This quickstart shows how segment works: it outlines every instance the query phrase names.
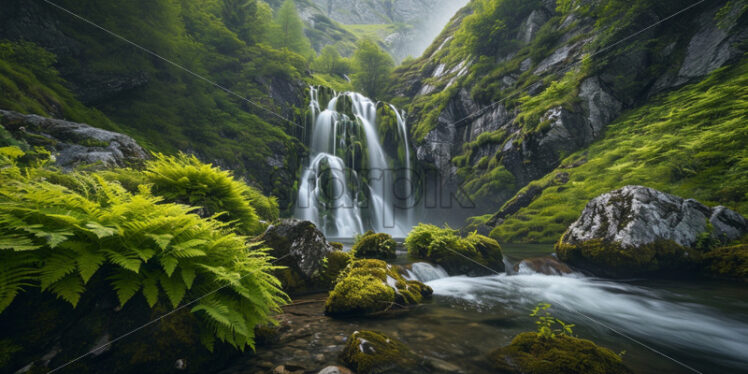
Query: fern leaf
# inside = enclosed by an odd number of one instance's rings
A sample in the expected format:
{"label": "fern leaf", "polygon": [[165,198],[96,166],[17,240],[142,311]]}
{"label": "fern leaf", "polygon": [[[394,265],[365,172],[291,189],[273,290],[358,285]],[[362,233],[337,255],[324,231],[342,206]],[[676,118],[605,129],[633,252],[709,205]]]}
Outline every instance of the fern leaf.
{"label": "fern leaf", "polygon": [[159,235],[153,234],[148,234],[147,236],[154,240],[154,242],[158,245],[160,249],[165,250],[167,249],[173,238],[173,235],[169,234],[163,234]]}
{"label": "fern leaf", "polygon": [[88,252],[84,252],[79,254],[76,259],[78,267],[79,273],[85,285],[90,279],[99,269],[106,260],[105,256],[99,253]]}
{"label": "fern leaf", "polygon": [[158,283],[158,279],[152,276],[145,278],[142,282],[143,287],[142,288],[142,292],[146,300],[150,307],[153,307],[157,303],[159,294],[159,290],[157,285]]}
{"label": "fern leaf", "polygon": [[176,258],[167,255],[160,258],[160,262],[165,272],[168,277],[171,277],[179,263],[179,262]]}
{"label": "fern leaf", "polygon": [[130,300],[140,289],[142,285],[140,278],[137,274],[129,271],[120,271],[109,278],[111,283],[117,294],[121,306],[124,306],[126,302]]}
{"label": "fern leaf", "polygon": [[196,277],[196,273],[195,269],[191,266],[183,266],[181,270],[181,275],[185,285],[186,285],[187,289],[191,289],[193,284]]}
{"label": "fern leaf", "polygon": [[142,262],[140,258],[136,257],[135,258],[126,256],[118,252],[111,250],[103,250],[103,252],[107,254],[109,261],[127,270],[137,273],[139,273]]}
{"label": "fern leaf", "polygon": [[21,235],[3,235],[0,239],[0,250],[5,249],[9,249],[20,252],[23,251],[28,251],[37,250],[43,246],[35,244],[32,240],[25,236]]}
{"label": "fern leaf", "polygon": [[88,222],[85,226],[90,232],[96,235],[99,239],[112,236],[116,234],[117,230],[113,228],[106,227],[96,222]]}
{"label": "fern leaf", "polygon": [[160,277],[160,283],[167,297],[172,304],[174,308],[178,307],[180,303],[184,297],[186,293],[186,288],[184,282],[180,279],[176,277],[171,278],[163,274]]}
{"label": "fern leaf", "polygon": [[77,262],[69,253],[59,252],[53,252],[44,260],[44,264],[40,270],[40,277],[39,277],[41,289],[45,290],[55,283],[61,280],[67,276],[75,272],[77,268]]}
{"label": "fern leaf", "polygon": [[82,294],[86,290],[80,277],[74,274],[71,274],[49,286],[49,290],[60,298],[70,303],[74,307],[76,306]]}

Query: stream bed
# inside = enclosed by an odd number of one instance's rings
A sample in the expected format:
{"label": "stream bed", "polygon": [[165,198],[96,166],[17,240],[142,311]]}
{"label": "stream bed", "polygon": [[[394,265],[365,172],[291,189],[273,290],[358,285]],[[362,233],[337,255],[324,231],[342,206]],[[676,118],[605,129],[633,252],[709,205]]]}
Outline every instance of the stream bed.
{"label": "stream bed", "polygon": [[[518,333],[535,330],[534,319],[528,315],[537,303],[546,302],[552,305],[550,311],[558,318],[575,324],[574,335],[589,339],[616,352],[624,352],[624,362],[637,373],[692,373],[683,364],[704,373],[748,373],[748,292],[743,284],[726,282],[670,280],[611,280],[588,277],[581,274],[552,276],[528,272],[472,278],[461,276],[449,277],[442,271],[427,264],[418,264],[414,275],[435,289],[433,298],[421,305],[375,317],[342,319],[333,319],[323,315],[325,294],[314,294],[295,299],[293,304],[284,308],[279,336],[273,343],[258,347],[256,355],[246,355],[223,373],[270,373],[278,365],[314,373],[328,365],[339,364],[337,358],[350,334],[357,330],[376,330],[401,340],[424,359],[424,372],[492,373],[486,355],[493,350],[508,344]],[[504,251],[509,261],[545,254],[552,249],[547,246],[505,246]],[[411,262],[402,253],[397,262],[403,264]]]}

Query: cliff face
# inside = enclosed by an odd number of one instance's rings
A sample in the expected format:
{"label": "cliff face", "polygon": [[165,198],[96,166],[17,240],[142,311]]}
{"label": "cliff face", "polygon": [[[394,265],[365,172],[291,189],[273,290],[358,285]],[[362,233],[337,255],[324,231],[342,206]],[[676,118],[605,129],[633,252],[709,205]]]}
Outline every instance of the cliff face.
{"label": "cliff face", "polygon": [[[739,61],[745,52],[748,29],[744,5],[739,2],[728,4],[700,4],[669,20],[665,18],[691,5],[682,1],[655,2],[642,0],[628,5],[615,1],[596,3],[568,1],[537,0],[512,5],[513,1],[472,1],[461,10],[421,58],[398,69],[392,91],[393,101],[405,103],[414,98],[407,107],[412,133],[416,142],[418,160],[439,170],[444,184],[465,194],[484,207],[473,215],[495,212],[524,186],[540,178],[564,180],[564,175],[547,176],[568,156],[587,147],[604,136],[606,127],[628,110],[645,105],[654,97],[699,80],[719,68]],[[519,195],[511,203],[533,201],[525,195]],[[499,32],[485,26],[499,19]],[[514,213],[525,205],[507,207]],[[490,226],[501,222],[494,219]]]}

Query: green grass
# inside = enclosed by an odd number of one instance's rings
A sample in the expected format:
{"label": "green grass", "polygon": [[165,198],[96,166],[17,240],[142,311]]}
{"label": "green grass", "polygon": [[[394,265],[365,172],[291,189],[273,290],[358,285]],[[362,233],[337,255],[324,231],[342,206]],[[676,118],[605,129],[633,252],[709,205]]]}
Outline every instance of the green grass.
{"label": "green grass", "polygon": [[397,25],[391,24],[353,24],[349,25],[342,25],[342,27],[353,34],[359,39],[369,39],[380,42],[387,36],[393,33],[398,29]]}
{"label": "green grass", "polygon": [[745,215],[748,211],[748,126],[744,123],[748,115],[748,62],[744,56],[742,63],[715,72],[702,81],[661,96],[649,104],[629,112],[608,127],[603,138],[586,149],[567,157],[559,168],[532,184],[544,186],[558,173],[567,172],[570,176],[569,182],[563,185],[546,188],[538,198],[493,230],[491,236],[503,242],[555,242],[565,230],[579,215],[588,201],[599,195],[629,184],[643,185],[687,198],[693,198],[710,205],[722,204]]}

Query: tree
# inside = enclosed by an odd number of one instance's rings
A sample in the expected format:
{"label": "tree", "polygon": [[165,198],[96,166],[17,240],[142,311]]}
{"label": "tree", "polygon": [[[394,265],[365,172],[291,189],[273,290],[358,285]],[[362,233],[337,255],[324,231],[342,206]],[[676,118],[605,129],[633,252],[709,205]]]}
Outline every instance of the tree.
{"label": "tree", "polygon": [[359,44],[353,56],[353,67],[355,72],[352,78],[354,87],[370,97],[374,98],[380,95],[390,79],[390,74],[394,67],[394,62],[391,56],[380,48],[376,43],[370,40],[362,40]]}
{"label": "tree", "polygon": [[348,74],[350,71],[350,65],[347,59],[342,58],[335,47],[331,45],[328,45],[324,47],[319,55],[312,64],[312,68],[317,72],[331,74]]}
{"label": "tree", "polygon": [[309,40],[304,33],[304,26],[302,21],[298,14],[294,0],[286,0],[278,10],[275,17],[272,33],[270,37],[271,44],[278,49],[286,49],[297,53],[306,57],[311,57],[314,53]]}
{"label": "tree", "polygon": [[272,10],[267,3],[259,0],[224,0],[222,4],[222,18],[227,27],[236,33],[240,39],[251,45],[264,41],[271,26],[272,16]]}

